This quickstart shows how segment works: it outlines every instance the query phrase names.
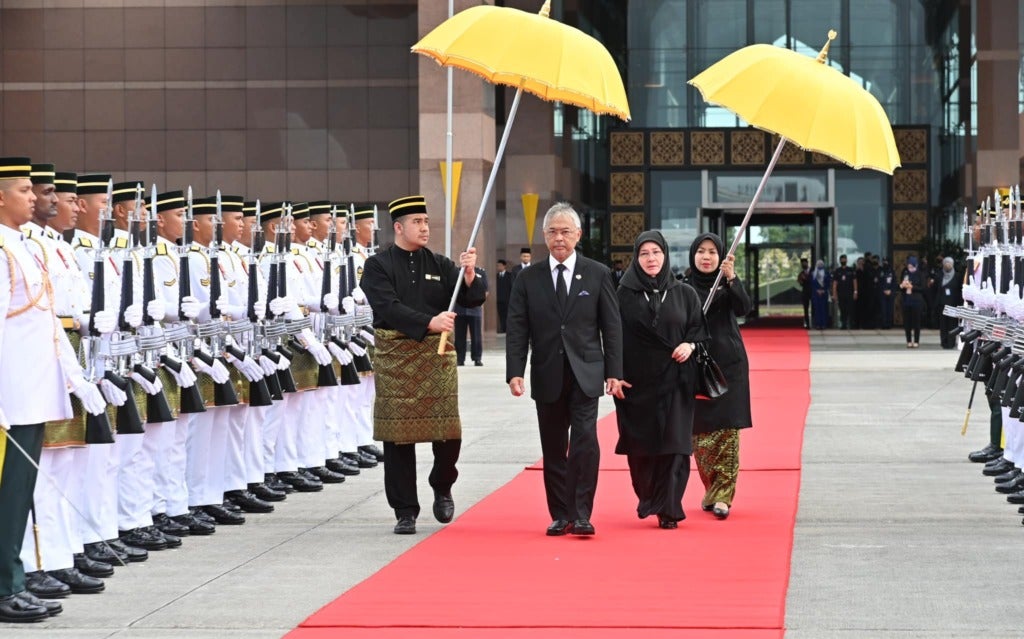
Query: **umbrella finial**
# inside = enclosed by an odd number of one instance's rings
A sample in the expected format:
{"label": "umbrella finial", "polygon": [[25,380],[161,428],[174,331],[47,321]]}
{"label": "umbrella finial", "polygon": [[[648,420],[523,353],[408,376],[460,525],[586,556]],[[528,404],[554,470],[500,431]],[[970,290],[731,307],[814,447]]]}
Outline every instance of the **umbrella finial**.
{"label": "umbrella finial", "polygon": [[828,35],[828,39],[826,43],[820,52],[817,57],[817,61],[823,63],[827,60],[829,50],[831,43],[837,36],[837,32],[834,30],[829,30]]}
{"label": "umbrella finial", "polygon": [[551,4],[550,0],[545,0],[543,5],[539,12],[539,15],[546,18],[549,17],[550,12]]}

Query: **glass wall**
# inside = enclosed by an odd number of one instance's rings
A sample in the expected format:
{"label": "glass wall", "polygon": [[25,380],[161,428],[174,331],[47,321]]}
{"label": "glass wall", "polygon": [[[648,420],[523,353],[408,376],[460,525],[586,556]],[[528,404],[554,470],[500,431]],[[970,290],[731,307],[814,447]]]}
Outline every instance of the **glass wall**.
{"label": "glass wall", "polygon": [[654,172],[650,173],[651,195],[651,228],[659,230],[663,233],[669,246],[670,264],[675,271],[685,271],[689,264],[689,246],[698,233],[698,213],[702,202],[701,187],[701,173],[697,171]]}
{"label": "glass wall", "polygon": [[889,240],[887,232],[888,227],[887,182],[886,176],[875,172],[865,171],[837,170],[835,175],[837,231],[837,244],[834,255],[828,256],[838,265],[838,254],[848,254],[851,263],[866,252],[878,254],[887,250]]}

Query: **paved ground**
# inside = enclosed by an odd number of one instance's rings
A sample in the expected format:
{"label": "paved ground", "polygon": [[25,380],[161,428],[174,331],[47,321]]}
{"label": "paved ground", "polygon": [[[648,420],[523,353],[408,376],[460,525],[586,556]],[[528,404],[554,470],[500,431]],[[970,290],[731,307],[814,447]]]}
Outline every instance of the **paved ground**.
{"label": "paved ground", "polygon": [[[1024,531],[1015,512],[965,458],[966,452],[982,445],[988,432],[983,411],[976,411],[967,438],[958,435],[970,385],[951,371],[953,355],[938,349],[936,335],[925,333],[921,350],[907,351],[898,332],[829,333],[812,335],[812,402],[805,436],[803,481],[787,613],[788,638],[869,637],[1005,637],[1021,635],[1009,611],[1020,611],[1018,588],[989,588],[989,580],[1020,560]],[[271,515],[252,515],[245,527],[220,527],[213,537],[187,540],[183,548],[154,554],[149,562],[119,569],[103,595],[66,598],[64,615],[43,624],[1,627],[3,639],[40,638],[220,639],[280,637],[317,609],[440,527],[426,515],[419,524],[420,534],[410,538],[390,534],[393,519],[382,494],[382,469],[374,469],[315,495],[293,495]],[[455,499],[460,510],[486,496],[540,456],[531,401],[511,398],[504,389],[501,344],[491,338],[482,368],[462,368],[462,412],[467,427]],[[537,501],[537,526],[548,524],[543,503]],[[430,495],[421,464],[421,496]]]}

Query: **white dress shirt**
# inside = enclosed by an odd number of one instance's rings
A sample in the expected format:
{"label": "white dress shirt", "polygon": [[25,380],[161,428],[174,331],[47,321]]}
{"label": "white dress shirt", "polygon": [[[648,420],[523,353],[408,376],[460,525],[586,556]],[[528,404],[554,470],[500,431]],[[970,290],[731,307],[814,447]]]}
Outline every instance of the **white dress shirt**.
{"label": "white dress shirt", "polygon": [[[566,265],[566,270],[562,273],[566,286],[566,291],[570,291],[572,277],[575,266],[577,254],[573,251],[567,259],[562,264]],[[556,278],[558,273],[557,266],[559,263],[553,256],[549,256],[549,263],[552,279],[552,284],[557,292],[557,282]]]}

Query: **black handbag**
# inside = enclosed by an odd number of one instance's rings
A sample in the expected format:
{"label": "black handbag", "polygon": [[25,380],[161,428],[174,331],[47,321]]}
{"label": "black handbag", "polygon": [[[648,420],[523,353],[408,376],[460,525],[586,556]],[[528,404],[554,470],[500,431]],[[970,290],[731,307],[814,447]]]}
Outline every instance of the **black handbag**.
{"label": "black handbag", "polygon": [[693,355],[697,370],[697,387],[695,395],[700,399],[715,399],[725,394],[728,390],[728,383],[721,369],[708,352],[703,343],[697,343]]}

